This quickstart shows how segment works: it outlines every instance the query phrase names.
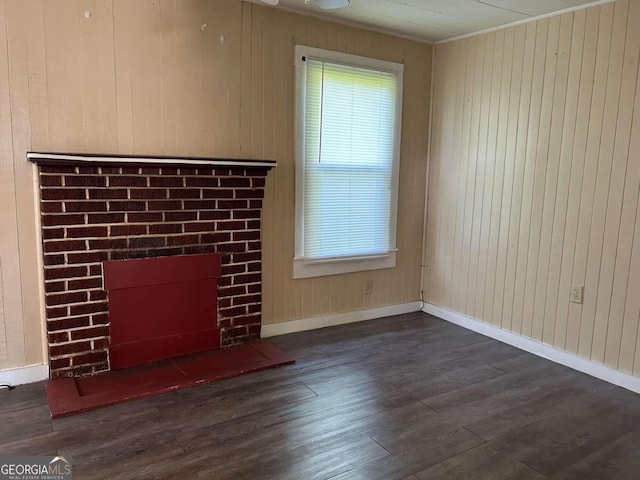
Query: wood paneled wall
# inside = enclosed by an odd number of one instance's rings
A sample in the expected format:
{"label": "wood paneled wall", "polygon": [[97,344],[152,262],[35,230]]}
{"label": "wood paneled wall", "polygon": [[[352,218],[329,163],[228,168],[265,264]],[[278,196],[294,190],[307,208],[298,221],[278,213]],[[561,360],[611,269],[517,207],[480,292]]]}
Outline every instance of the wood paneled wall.
{"label": "wood paneled wall", "polygon": [[[638,78],[640,47],[640,2],[620,1],[436,46],[429,198],[424,286],[429,302],[624,371],[640,375],[640,358],[638,330],[640,311],[640,211],[638,207],[640,185],[640,85]],[[570,286],[584,286],[584,304],[570,303]]]}
{"label": "wood paneled wall", "polygon": [[[268,177],[265,202],[263,240],[263,323],[271,323],[417,300],[419,296],[421,244],[426,165],[431,58],[430,46],[235,0],[0,0],[0,369],[40,363],[44,360],[33,172],[24,154],[29,150],[44,151],[266,158],[278,160],[279,166]],[[391,270],[294,281],[291,277],[294,239],[293,47],[296,43],[405,62],[404,104],[398,235],[398,266]],[[364,282],[373,281],[373,294],[364,295]]]}

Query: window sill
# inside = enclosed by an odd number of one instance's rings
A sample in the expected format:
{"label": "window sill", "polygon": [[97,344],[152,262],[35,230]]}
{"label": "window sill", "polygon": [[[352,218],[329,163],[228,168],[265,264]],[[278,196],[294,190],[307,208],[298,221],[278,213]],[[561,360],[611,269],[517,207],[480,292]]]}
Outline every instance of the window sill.
{"label": "window sill", "polygon": [[373,258],[368,258],[315,262],[305,262],[304,259],[294,259],[293,266],[293,278],[297,279],[317,277],[372,270],[391,268],[396,267],[396,252],[392,252],[387,255]]}

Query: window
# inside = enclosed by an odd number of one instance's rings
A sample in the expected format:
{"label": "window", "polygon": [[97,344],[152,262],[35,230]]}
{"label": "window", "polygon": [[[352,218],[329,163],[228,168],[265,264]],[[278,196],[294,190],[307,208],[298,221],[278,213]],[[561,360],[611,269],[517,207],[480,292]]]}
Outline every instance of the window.
{"label": "window", "polygon": [[300,278],[393,267],[396,253],[396,225],[403,68],[400,64],[302,46],[296,46],[296,226],[294,278]]}

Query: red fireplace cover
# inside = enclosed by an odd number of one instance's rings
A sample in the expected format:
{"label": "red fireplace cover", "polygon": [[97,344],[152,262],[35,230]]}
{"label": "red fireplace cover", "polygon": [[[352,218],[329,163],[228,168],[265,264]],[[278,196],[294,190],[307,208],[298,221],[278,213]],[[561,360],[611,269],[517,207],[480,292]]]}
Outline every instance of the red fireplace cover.
{"label": "red fireplace cover", "polygon": [[115,261],[108,261],[103,263],[104,287],[108,291],[110,326],[110,367],[115,370],[209,349],[220,347],[220,335],[217,326],[217,280],[221,273],[219,254],[198,255]]}

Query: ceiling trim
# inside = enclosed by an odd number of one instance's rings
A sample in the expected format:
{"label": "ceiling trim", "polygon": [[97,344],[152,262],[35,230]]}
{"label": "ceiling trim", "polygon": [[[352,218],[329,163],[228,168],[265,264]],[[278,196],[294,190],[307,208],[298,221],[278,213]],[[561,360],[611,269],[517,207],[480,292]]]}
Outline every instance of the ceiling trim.
{"label": "ceiling trim", "polygon": [[484,34],[497,31],[532,22],[538,21],[542,19],[553,17],[593,7],[615,2],[616,0],[599,0],[597,1],[568,8],[531,17],[506,24],[493,27],[441,40],[434,42],[434,45],[438,45]]}
{"label": "ceiling trim", "polygon": [[377,28],[368,24],[325,16],[312,12],[307,12],[283,6],[271,6],[259,0],[241,0],[243,1],[266,8],[271,8],[308,17],[312,17],[327,22],[357,28],[368,31],[415,42],[428,45],[433,45],[436,43],[430,40],[400,33],[390,30],[382,28]]}

